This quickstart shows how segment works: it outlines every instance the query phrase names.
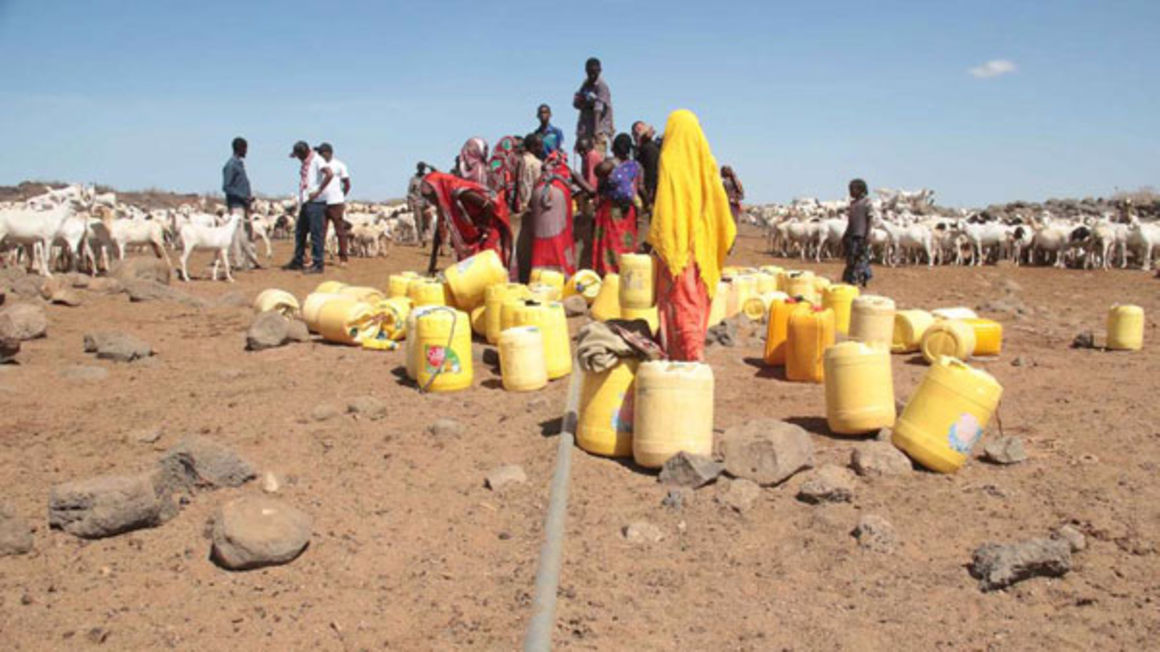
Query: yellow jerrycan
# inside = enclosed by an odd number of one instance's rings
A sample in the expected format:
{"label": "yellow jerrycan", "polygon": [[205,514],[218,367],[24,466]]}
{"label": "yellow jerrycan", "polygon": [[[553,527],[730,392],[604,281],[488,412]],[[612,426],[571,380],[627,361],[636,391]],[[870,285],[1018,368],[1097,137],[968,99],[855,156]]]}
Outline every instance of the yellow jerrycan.
{"label": "yellow jerrycan", "polygon": [[534,391],[542,388],[548,384],[547,370],[542,333],[537,326],[518,326],[501,332],[498,339],[498,348],[502,383],[505,390],[519,392]]}
{"label": "yellow jerrycan", "polygon": [[543,303],[547,303],[560,300],[562,292],[560,288],[554,285],[538,283],[530,283],[528,287],[530,298]]}
{"label": "yellow jerrycan", "polygon": [[824,297],[825,290],[833,284],[828,278],[820,276],[815,276],[814,282],[815,296],[822,300]]}
{"label": "yellow jerrycan", "polygon": [[994,320],[982,318],[967,319],[961,320],[973,329],[975,342],[971,356],[996,356],[1000,354],[1002,349],[1002,327],[1000,323]]}
{"label": "yellow jerrycan", "polygon": [[288,318],[296,318],[300,313],[300,306],[297,298],[288,292],[278,289],[270,288],[263,291],[256,296],[253,303],[254,310],[258,313],[270,311],[275,311]]}
{"label": "yellow jerrycan", "polygon": [[308,295],[303,303],[302,310],[303,319],[307,325],[309,332],[319,332],[319,315],[324,304],[332,300],[339,299],[349,300],[351,298],[333,293],[320,293],[316,292]]}
{"label": "yellow jerrycan", "polygon": [[851,309],[850,324],[848,334],[849,339],[860,341],[873,346],[880,346],[890,351],[893,341],[895,314],[895,304],[890,298],[874,295],[862,295],[852,300]]}
{"label": "yellow jerrycan", "polygon": [[726,310],[730,292],[731,284],[728,280],[720,280],[717,285],[716,291],[711,299],[709,315],[706,326],[711,327],[717,325],[727,318]]}
{"label": "yellow jerrycan", "polygon": [[821,383],[824,379],[824,351],[835,343],[835,334],[833,310],[819,308],[814,308],[808,311],[798,311],[791,314],[788,321],[788,333],[785,368],[787,381]]}
{"label": "yellow jerrycan", "polygon": [[338,290],[338,294],[344,295],[369,304],[373,304],[388,298],[384,293],[375,288],[367,286],[358,286],[348,285]]}
{"label": "yellow jerrycan", "polygon": [[372,339],[378,334],[379,324],[370,305],[347,296],[343,296],[324,302],[318,313],[318,332],[326,341],[349,345],[358,345],[365,339]]}
{"label": "yellow jerrycan", "polygon": [[977,318],[977,314],[968,307],[949,307],[936,309],[931,311],[933,316],[937,319],[960,319],[958,320]]}
{"label": "yellow jerrycan", "polygon": [[455,305],[461,310],[469,312],[484,303],[484,294],[487,287],[494,284],[508,282],[508,273],[495,250],[487,249],[445,268],[444,275]]}
{"label": "yellow jerrycan", "polygon": [[766,317],[768,310],[768,302],[763,295],[756,295],[748,298],[742,308],[741,312],[749,319],[753,321],[762,321]]}
{"label": "yellow jerrycan", "polygon": [[873,347],[857,341],[846,341],[830,347],[824,353],[824,379],[827,423],[830,430],[836,434],[857,435],[869,433],[893,426],[896,418],[890,352],[881,347]]}
{"label": "yellow jerrycan", "polygon": [[767,335],[763,355],[763,359],[768,366],[780,366],[786,363],[789,317],[796,312],[808,312],[811,308],[811,304],[791,298],[773,300],[770,305],[767,320]]}
{"label": "yellow jerrycan", "polygon": [[851,316],[852,303],[860,294],[860,290],[855,286],[847,284],[834,284],[825,288],[822,293],[822,307],[834,310],[835,322],[835,328],[838,333],[848,334]]}
{"label": "yellow jerrycan", "polygon": [[405,297],[395,297],[375,304],[373,310],[380,323],[380,332],[382,337],[396,341],[405,340],[407,319],[412,309],[411,300]]}
{"label": "yellow jerrycan", "polygon": [[758,295],[765,295],[769,293],[778,291],[776,275],[772,275],[764,271],[759,271],[755,274],[756,284],[756,290]]}
{"label": "yellow jerrycan", "polygon": [[406,320],[404,352],[406,373],[411,380],[416,380],[418,371],[418,364],[420,348],[418,344],[417,325],[419,317],[440,308],[439,306],[421,306],[413,308]]}
{"label": "yellow jerrycan", "polygon": [[491,344],[496,344],[502,329],[502,307],[504,302],[510,299],[530,298],[530,293],[525,285],[514,283],[498,283],[487,287],[485,291],[485,332],[487,341]]}
{"label": "yellow jerrycan", "polygon": [[957,319],[941,319],[932,324],[923,335],[920,346],[923,357],[927,362],[932,364],[941,356],[946,356],[962,359],[968,358],[972,353],[975,347],[975,338],[974,329],[964,321]]}
{"label": "yellow jerrycan", "polygon": [[313,291],[313,293],[326,294],[336,294],[343,288],[348,284],[339,281],[331,280],[321,282]]}
{"label": "yellow jerrycan", "polygon": [[598,295],[591,305],[590,313],[595,320],[604,321],[620,318],[620,301],[619,297],[620,275],[613,273],[608,273],[603,279]]}
{"label": "yellow jerrycan", "polygon": [[814,276],[813,272],[807,271],[783,271],[783,282],[784,290],[790,297],[801,298],[810,303],[816,305],[820,304],[814,282]]}
{"label": "yellow jerrycan", "polygon": [[749,299],[757,294],[757,281],[756,276],[749,274],[741,274],[733,277],[731,284],[731,291],[728,299],[726,311],[728,317],[732,317],[742,312],[745,304]]}
{"label": "yellow jerrycan", "polygon": [[981,436],[998,405],[1003,389],[995,379],[984,371],[975,369],[958,359],[944,356],[934,362],[911,397],[893,429],[892,441],[894,445],[920,464],[933,471],[948,473],[956,471],[964,464],[972,449]]}
{"label": "yellow jerrycan", "polygon": [[570,277],[564,288],[564,298],[576,295],[583,296],[590,306],[596,299],[600,292],[602,281],[600,277],[595,271],[588,269],[583,269],[578,271]]}
{"label": "yellow jerrycan", "polygon": [[625,307],[643,309],[649,308],[655,305],[654,270],[652,256],[645,254],[626,253],[619,256],[619,301],[621,308]]}
{"label": "yellow jerrycan", "polygon": [[473,334],[477,335],[486,340],[485,306],[482,305],[477,307],[470,312],[470,321]]}
{"label": "yellow jerrycan", "polygon": [[646,321],[649,327],[651,333],[656,334],[659,328],[659,315],[658,308],[654,305],[653,307],[645,309],[625,308],[621,307],[621,319],[630,320],[634,320],[638,319]]}
{"label": "yellow jerrycan", "polygon": [[416,384],[425,391],[447,392],[465,389],[471,385],[473,377],[470,318],[467,313],[448,307],[438,307],[418,315],[416,322]]}
{"label": "yellow jerrycan", "polygon": [[711,457],[713,450],[713,422],[714,379],[711,367],[700,362],[649,361],[639,364],[635,382],[632,448],[635,462],[644,468],[659,468],[671,457],[681,451]]}
{"label": "yellow jerrycan", "polygon": [[778,291],[785,292],[782,282],[782,275],[784,271],[783,267],[773,265],[760,266],[759,271],[770,276],[774,279],[774,286],[773,291]]}
{"label": "yellow jerrycan", "polygon": [[543,341],[543,352],[546,363],[548,378],[554,380],[568,375],[572,369],[571,341],[568,329],[566,315],[562,304],[558,302],[544,304],[534,300],[525,300],[506,303],[505,308],[510,307],[512,326],[536,326],[541,330]]}
{"label": "yellow jerrycan", "polygon": [[550,286],[555,288],[557,295],[562,298],[565,290],[565,277],[563,273],[552,269],[542,268],[532,268],[530,275],[529,284],[541,284]]}
{"label": "yellow jerrycan", "polygon": [[1142,349],[1144,334],[1144,310],[1139,306],[1127,304],[1121,305],[1117,304],[1112,306],[1108,311],[1107,322],[1106,348],[1112,350],[1121,350],[1136,351]]}
{"label": "yellow jerrycan", "polygon": [[406,297],[411,280],[420,277],[414,272],[403,272],[396,274],[391,274],[388,278],[388,298]]}
{"label": "yellow jerrycan", "polygon": [[628,457],[633,455],[633,427],[634,383],[639,361],[632,358],[622,358],[615,366],[601,373],[584,372],[582,383],[576,439],[578,445],[584,450],[592,454],[611,457]]}
{"label": "yellow jerrycan", "polygon": [[442,282],[433,278],[415,278],[409,283],[407,296],[412,300],[414,306],[420,307],[425,306],[437,306],[446,305],[444,287]]}
{"label": "yellow jerrycan", "polygon": [[900,354],[916,352],[920,350],[922,336],[935,320],[932,314],[923,310],[911,309],[897,311],[895,315],[892,338],[891,352]]}

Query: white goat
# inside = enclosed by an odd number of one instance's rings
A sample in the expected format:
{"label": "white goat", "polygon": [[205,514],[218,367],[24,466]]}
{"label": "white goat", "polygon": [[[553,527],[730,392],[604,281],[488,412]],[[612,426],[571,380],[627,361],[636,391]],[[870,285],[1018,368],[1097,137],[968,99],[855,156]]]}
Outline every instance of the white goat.
{"label": "white goat", "polygon": [[219,262],[224,265],[226,281],[233,282],[229,260],[229,252],[235,233],[239,227],[241,216],[236,214],[229,217],[224,226],[208,227],[200,224],[186,223],[180,227],[180,236],[183,248],[181,263],[181,270],[183,279],[188,282],[190,278],[187,267],[188,259],[194,250],[211,250],[216,251],[212,269],[212,280],[216,281]]}
{"label": "white goat", "polygon": [[76,200],[68,200],[52,208],[41,211],[28,208],[5,209],[0,211],[0,242],[5,240],[17,244],[23,244],[29,251],[33,267],[37,260],[37,245],[40,251],[39,264],[40,273],[46,277],[51,276],[47,260],[51,246],[68,219],[77,211]]}

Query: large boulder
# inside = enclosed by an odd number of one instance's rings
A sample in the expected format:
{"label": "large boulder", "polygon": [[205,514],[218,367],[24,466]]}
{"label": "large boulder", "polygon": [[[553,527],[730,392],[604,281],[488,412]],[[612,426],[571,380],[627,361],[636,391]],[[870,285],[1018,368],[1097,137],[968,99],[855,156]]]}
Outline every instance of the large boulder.
{"label": "large boulder", "polygon": [[171,301],[194,307],[202,307],[206,306],[206,301],[178,289],[149,280],[139,279],[129,279],[122,281],[125,291],[129,296],[131,302],[164,301]]}
{"label": "large boulder", "polygon": [[160,525],[174,510],[168,493],[157,479],[156,474],[102,476],[56,485],[51,489],[49,503],[49,527],[60,529],[82,538],[97,538],[110,536],[136,529]]}
{"label": "large boulder", "polygon": [[171,278],[171,270],[164,260],[152,257],[133,257],[116,262],[109,271],[109,276],[125,283],[132,280],[145,280],[165,285],[169,285]]}
{"label": "large boulder", "polygon": [[790,423],[769,419],[758,419],[728,429],[722,437],[721,448],[727,473],[734,477],[748,479],[762,486],[771,486],[783,482],[797,472],[810,468],[814,465],[814,447],[808,433],[800,427]]}
{"label": "large boulder", "polygon": [[850,466],[859,476],[884,476],[908,474],[913,471],[913,466],[909,458],[891,443],[886,441],[870,441],[862,444],[852,451]]}
{"label": "large boulder", "polygon": [[288,341],[290,325],[290,321],[281,313],[274,311],[268,311],[259,314],[255,317],[246,335],[246,349],[252,351],[258,351],[281,346]]}
{"label": "large boulder", "polygon": [[16,339],[22,341],[45,337],[47,330],[47,320],[44,309],[40,306],[28,303],[16,303],[0,309],[0,338]]}
{"label": "large boulder", "polygon": [[709,457],[681,451],[667,460],[662,467],[658,477],[659,481],[664,484],[684,487],[697,488],[714,481],[724,469],[724,465]]}
{"label": "large boulder", "polygon": [[95,353],[97,358],[123,362],[130,362],[154,355],[150,344],[139,338],[125,333],[114,331],[97,331],[84,334],[84,351],[90,353]]}
{"label": "large boulder", "polygon": [[800,487],[797,498],[803,502],[814,504],[818,504],[830,502],[850,502],[853,497],[855,482],[855,473],[847,468],[834,465],[825,465],[820,468],[811,472]]}
{"label": "large boulder", "polygon": [[237,487],[256,477],[256,471],[252,465],[232,450],[219,443],[204,437],[193,435],[183,439],[166,453],[159,462],[165,483],[170,490],[189,490],[197,488],[208,488]]}
{"label": "large boulder", "polygon": [[219,565],[231,570],[243,570],[287,563],[297,558],[310,542],[312,524],[310,517],[300,510],[280,500],[268,496],[255,495],[239,497],[220,506],[213,518],[212,539],[212,557]]}
{"label": "large boulder", "polygon": [[1033,539],[1019,543],[1007,544],[986,543],[974,551],[969,569],[971,575],[979,580],[980,590],[989,591],[1004,588],[1017,582],[1036,576],[1059,577],[1070,571],[1072,563],[1071,546],[1068,541],[1056,539]]}

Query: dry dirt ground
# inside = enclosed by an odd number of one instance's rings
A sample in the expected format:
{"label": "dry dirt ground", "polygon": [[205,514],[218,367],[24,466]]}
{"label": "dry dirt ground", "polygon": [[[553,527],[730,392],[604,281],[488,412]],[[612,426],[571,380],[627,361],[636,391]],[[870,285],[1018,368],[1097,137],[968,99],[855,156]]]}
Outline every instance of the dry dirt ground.
{"label": "dry dirt ground", "polygon": [[[6,649],[149,648],[210,649],[516,649],[527,622],[566,380],[533,395],[504,393],[492,368],[480,364],[470,391],[424,397],[397,379],[402,352],[371,352],[314,342],[253,353],[242,350],[250,313],[246,307],[196,308],[85,293],[81,307],[48,306],[49,337],[26,344],[17,364],[0,367],[0,485],[11,510],[37,524],[34,553],[0,559],[0,639]],[[1003,356],[978,362],[1006,387],[1000,414],[1005,431],[1025,439],[1030,461],[1004,468],[973,460],[955,476],[916,471],[906,477],[859,479],[853,503],[811,507],[794,499],[802,476],[770,489],[743,515],[718,504],[714,485],[698,490],[682,510],[661,506],[666,490],[650,472],[575,451],[555,640],[561,650],[1154,649],[1160,637],[1160,485],[1160,403],[1156,396],[1160,366],[1160,282],[1139,271],[1093,272],[985,267],[879,269],[872,287],[905,307],[974,306],[1001,295],[1008,279],[1032,314],[1016,319],[1001,314],[1006,338]],[[47,528],[46,503],[52,484],[101,474],[143,471],[186,433],[205,433],[287,480],[280,496],[314,516],[313,539],[303,555],[286,566],[231,573],[210,563],[207,522],[217,504],[258,486],[199,494],[164,526],[88,542]],[[819,462],[846,463],[859,441],[826,433],[821,386],[789,383],[758,367],[759,340],[740,347],[708,350],[716,376],[715,421],[719,430],[760,416],[794,420],[813,431]],[[1065,521],[1087,533],[1089,549],[1076,555],[1073,572],[1060,579],[1031,579],[1004,591],[983,594],[965,568],[976,545],[1042,536]],[[1115,301],[1140,303],[1148,313],[1145,351],[1133,354],[1069,349],[1075,332],[1091,328],[1102,342],[1105,309]],[[160,353],[148,362],[126,364],[95,361],[81,349],[85,331],[112,328],[142,336]],[[198,280],[184,287],[206,299],[278,286],[303,297],[321,278],[271,269],[240,274],[235,285]],[[359,260],[324,277],[385,287],[388,272],[422,267],[425,260],[415,248],[397,247],[385,259]],[[311,409],[368,393],[389,403],[388,419],[311,421]],[[860,550],[850,531],[866,512],[885,516],[902,541],[894,555]],[[482,482],[490,468],[522,464],[529,482],[492,493]],[[908,356],[893,357],[897,396],[907,397],[926,369]],[[666,534],[660,543],[634,547],[621,534],[626,523],[649,520]],[[732,263],[770,263],[757,234],[745,234]],[[110,375],[100,382],[65,380],[60,372],[71,364],[104,366]],[[436,439],[425,428],[440,416],[460,420],[467,428],[459,437]],[[154,444],[139,443],[131,433],[159,425],[164,435]],[[801,265],[835,278],[839,264]],[[276,263],[285,261],[287,243],[278,243]]]}

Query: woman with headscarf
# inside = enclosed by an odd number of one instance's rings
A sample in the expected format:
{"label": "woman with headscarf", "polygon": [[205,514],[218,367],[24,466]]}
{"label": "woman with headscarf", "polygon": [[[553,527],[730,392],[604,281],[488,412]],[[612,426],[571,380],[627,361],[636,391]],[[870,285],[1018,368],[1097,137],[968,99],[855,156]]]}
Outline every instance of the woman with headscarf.
{"label": "woman with headscarf", "polygon": [[438,219],[429,272],[435,272],[436,260],[434,252],[438,250],[444,238],[448,236],[459,261],[487,249],[496,250],[506,269],[511,266],[513,240],[508,207],[485,185],[445,173],[435,171],[427,174],[423,181],[422,190],[427,201],[436,206],[438,211]]}
{"label": "woman with headscarf", "polygon": [[567,277],[575,272],[575,245],[573,235],[573,181],[564,150],[554,150],[543,163],[541,175],[535,185],[530,200],[528,218],[522,228],[529,228],[531,235],[531,255],[528,270],[522,262],[519,274],[521,281],[526,281],[532,268],[542,268],[563,272]]}
{"label": "woman with headscarf", "polygon": [[488,168],[487,164],[489,149],[487,141],[479,137],[472,137],[465,142],[456,161],[456,175],[483,186],[488,184]]}
{"label": "woman with headscarf", "polygon": [[670,360],[702,361],[711,299],[716,291],[725,259],[734,242],[736,230],[718,167],[696,116],[688,110],[678,110],[669,115],[661,152],[657,191],[648,239],[656,259],[656,296],[662,343]]}
{"label": "woman with headscarf", "polygon": [[489,187],[514,211],[514,203],[516,199],[516,174],[520,159],[520,150],[522,139],[517,136],[505,136],[496,143],[487,162],[488,168],[487,178]]}
{"label": "woman with headscarf", "polygon": [[744,188],[731,166],[726,165],[721,167],[721,175],[726,195],[728,199],[735,225],[740,215],[742,210],[742,201],[744,198]]}
{"label": "woman with headscarf", "polygon": [[637,246],[637,211],[636,202],[641,191],[643,176],[641,165],[631,158],[632,148],[632,137],[623,133],[615,137],[612,148],[614,157],[611,172],[600,181],[594,223],[591,268],[601,275],[618,272],[618,261],[620,254],[634,252]]}

